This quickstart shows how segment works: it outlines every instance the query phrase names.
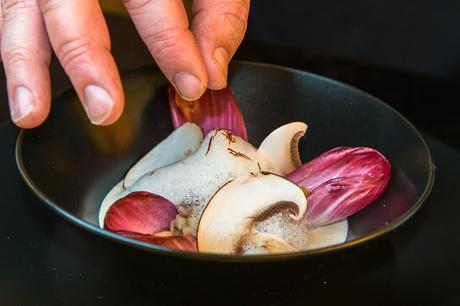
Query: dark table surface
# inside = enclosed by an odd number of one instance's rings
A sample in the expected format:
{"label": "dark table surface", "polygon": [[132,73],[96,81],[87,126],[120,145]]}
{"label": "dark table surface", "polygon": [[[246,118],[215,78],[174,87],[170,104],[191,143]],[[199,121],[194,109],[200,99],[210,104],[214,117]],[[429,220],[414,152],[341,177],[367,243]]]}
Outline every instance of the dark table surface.
{"label": "dark table surface", "polygon": [[[317,56],[301,50],[290,50],[245,43],[239,52],[238,58],[282,64],[315,72],[341,80],[370,92],[397,108],[422,130],[433,155],[437,169],[435,183],[431,196],[419,212],[403,226],[383,238],[352,250],[315,263],[301,262],[294,265],[286,264],[286,269],[301,269],[303,273],[278,273],[274,266],[264,266],[259,277],[230,284],[222,273],[214,273],[215,266],[205,264],[191,271],[181,270],[166,258],[154,258],[146,273],[138,273],[143,269],[130,260],[138,258],[149,259],[149,254],[126,255],[127,248],[88,233],[59,217],[48,209],[30,192],[20,178],[14,159],[14,147],[18,129],[8,122],[5,112],[5,82],[1,78],[0,99],[0,176],[1,206],[4,210],[0,214],[0,305],[162,305],[166,304],[189,305],[236,305],[307,305],[312,303],[354,305],[460,305],[459,285],[460,281],[460,229],[457,225],[460,212],[457,186],[460,175],[460,154],[454,147],[459,147],[459,135],[458,116],[448,102],[458,86],[451,81],[438,79]],[[114,53],[122,71],[152,62],[131,25],[123,18],[109,17],[109,25],[112,32]],[[51,67],[54,81],[53,92],[57,94],[70,86],[55,61]],[[155,265],[171,264],[169,275],[154,277]],[[197,281],[184,281],[183,273],[199,273]]]}

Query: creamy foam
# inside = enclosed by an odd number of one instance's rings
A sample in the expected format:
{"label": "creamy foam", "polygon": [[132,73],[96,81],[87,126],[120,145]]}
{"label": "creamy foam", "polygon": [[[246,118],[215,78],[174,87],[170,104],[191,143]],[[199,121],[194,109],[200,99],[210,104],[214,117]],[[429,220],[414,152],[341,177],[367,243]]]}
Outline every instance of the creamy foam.
{"label": "creamy foam", "polygon": [[[257,222],[254,224],[254,228],[261,232],[274,235],[282,239],[298,250],[308,250],[330,246],[342,243],[346,240],[348,229],[348,224],[347,220],[324,226],[320,226],[315,228],[310,227],[303,221],[298,222],[289,217],[289,214],[285,212],[281,212],[263,221]],[[244,243],[241,248],[244,255],[264,254],[268,254],[267,250],[252,243]]]}
{"label": "creamy foam", "polygon": [[[209,199],[227,182],[238,177],[263,171],[279,173],[275,166],[265,156],[258,153],[256,148],[239,137],[230,135],[225,130],[216,130],[208,134],[196,152],[180,161],[172,165],[161,168],[151,173],[146,174],[127,190],[120,193],[116,198],[120,198],[134,191],[146,191],[162,196],[177,205],[185,205],[194,207],[194,216],[197,223]],[[197,224],[192,225],[195,234]]]}

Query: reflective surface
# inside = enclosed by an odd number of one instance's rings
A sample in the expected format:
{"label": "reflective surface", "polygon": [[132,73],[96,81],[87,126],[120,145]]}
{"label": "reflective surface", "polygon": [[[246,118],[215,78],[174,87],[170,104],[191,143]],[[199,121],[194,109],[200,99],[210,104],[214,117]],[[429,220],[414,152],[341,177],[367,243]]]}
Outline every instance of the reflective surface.
{"label": "reflective surface", "polygon": [[[301,148],[301,157],[305,161],[332,147],[341,145],[354,146],[369,146],[382,152],[393,165],[393,177],[385,194],[373,205],[350,218],[350,231],[347,243],[337,248],[343,248],[375,237],[393,229],[413,214],[420,206],[428,194],[433,180],[431,157],[422,139],[413,127],[398,114],[382,102],[357,90],[326,79],[303,72],[266,65],[239,63],[232,66],[230,77],[230,84],[241,107],[246,120],[250,142],[256,145],[272,130],[282,124],[295,120],[306,121],[310,126]],[[99,204],[106,193],[124,174],[130,166],[157,143],[172,131],[167,104],[166,83],[159,72],[147,67],[124,78],[127,101],[126,109],[122,118],[116,125],[104,128],[92,126],[86,118],[73,92],[69,92],[56,100],[51,117],[42,127],[22,133],[18,141],[17,153],[19,166],[29,186],[52,208],[73,222],[93,232],[128,244],[159,253],[164,253],[202,259],[229,260],[249,260],[245,258],[186,254],[122,238],[97,228],[97,213]],[[250,260],[264,260],[292,258],[334,249],[300,253],[287,256],[253,257]]]}

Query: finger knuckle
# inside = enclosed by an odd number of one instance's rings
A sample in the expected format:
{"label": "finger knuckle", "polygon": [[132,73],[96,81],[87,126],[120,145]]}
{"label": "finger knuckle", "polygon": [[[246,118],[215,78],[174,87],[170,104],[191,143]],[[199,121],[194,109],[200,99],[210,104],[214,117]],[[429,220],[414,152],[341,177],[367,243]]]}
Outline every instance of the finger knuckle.
{"label": "finger knuckle", "polygon": [[177,28],[172,25],[162,25],[162,30],[155,30],[145,36],[144,39],[149,50],[154,56],[161,58],[165,55],[171,56],[174,55],[175,50],[178,43],[178,39],[180,39],[180,35],[182,30]]}
{"label": "finger knuckle", "polygon": [[28,9],[37,7],[36,6],[36,2],[33,0],[3,0],[1,3],[2,14],[6,16],[13,12],[20,10]]}
{"label": "finger knuckle", "polygon": [[195,17],[200,17],[198,18],[204,26],[201,26],[199,31],[206,31],[209,25],[218,23],[222,25],[222,30],[225,31],[231,45],[237,46],[243,40],[247,27],[247,22],[249,14],[249,1],[233,0],[235,1],[227,1],[217,2],[211,7],[204,7],[202,10],[195,12]]}
{"label": "finger knuckle", "polygon": [[88,57],[89,51],[92,47],[90,41],[85,37],[80,38],[76,38],[65,41],[59,46],[57,47],[56,54],[60,61],[62,66],[66,69],[79,66],[91,60]]}
{"label": "finger knuckle", "polygon": [[10,46],[7,48],[2,48],[2,56],[5,65],[8,70],[18,68],[19,66],[23,66],[30,62],[29,50],[28,50],[24,47],[12,45],[14,46]]}
{"label": "finger knuckle", "polygon": [[55,0],[38,0],[39,5],[41,9],[45,15],[53,11],[57,10],[62,2],[63,1]]}
{"label": "finger knuckle", "polygon": [[247,27],[247,23],[249,11],[248,7],[244,3],[240,1],[236,1],[228,4],[226,8],[222,13],[224,24],[230,25],[228,28],[233,40],[238,43],[242,40],[246,31]]}
{"label": "finger knuckle", "polygon": [[140,11],[147,6],[153,1],[151,0],[123,0],[123,3],[128,10],[133,11]]}

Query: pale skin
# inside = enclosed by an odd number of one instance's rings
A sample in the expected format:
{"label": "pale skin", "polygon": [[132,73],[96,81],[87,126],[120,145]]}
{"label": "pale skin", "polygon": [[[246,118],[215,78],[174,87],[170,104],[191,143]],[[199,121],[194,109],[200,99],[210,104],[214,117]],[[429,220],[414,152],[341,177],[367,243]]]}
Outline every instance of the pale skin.
{"label": "pale skin", "polygon": [[[106,24],[97,0],[1,0],[0,27],[0,50],[6,76],[11,118],[16,125],[23,128],[31,128],[39,126],[49,114],[51,102],[49,66],[52,51],[54,52],[72,83],[91,122],[97,125],[109,125],[115,122],[123,112],[124,104],[124,94],[116,64],[110,52],[110,38]],[[226,87],[228,64],[242,40],[246,30],[250,0],[194,0],[192,10],[194,18],[190,26],[182,0],[120,0],[124,3],[142,39],[159,67],[180,95],[187,100],[197,100],[207,88],[215,90]]]}

